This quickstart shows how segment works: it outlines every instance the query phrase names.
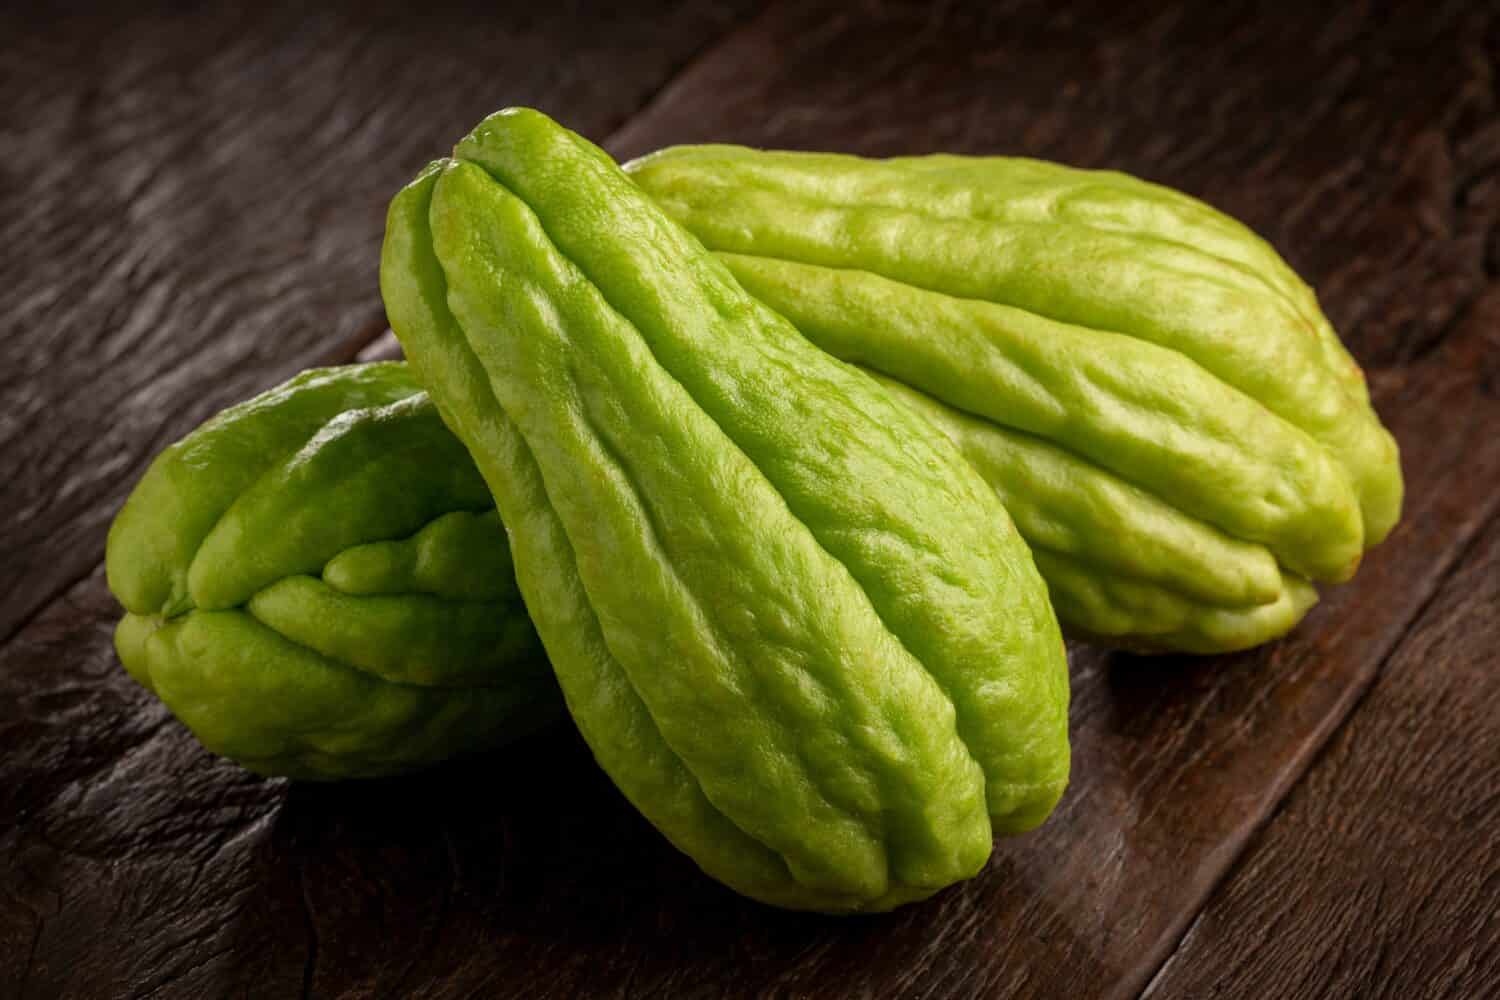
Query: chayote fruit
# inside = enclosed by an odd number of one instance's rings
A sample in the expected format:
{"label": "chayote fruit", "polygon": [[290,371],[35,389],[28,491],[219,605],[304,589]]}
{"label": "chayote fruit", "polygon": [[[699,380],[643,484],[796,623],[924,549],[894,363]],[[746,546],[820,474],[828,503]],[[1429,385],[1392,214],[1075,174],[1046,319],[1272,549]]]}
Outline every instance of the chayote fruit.
{"label": "chayote fruit", "polygon": [[109,587],[128,611],[116,630],[116,649],[130,675],[157,694],[208,748],[262,774],[322,779],[379,775],[409,770],[466,751],[500,744],[561,714],[556,684],[518,593],[503,527],[480,474],[403,364],[381,363],[311,371],[213,418],[156,457],[110,528],[106,562]]}
{"label": "chayote fruit", "polygon": [[999,494],[1033,552],[1065,626],[1125,647],[1213,652],[1247,647],[1287,632],[1317,599],[1311,581],[1342,581],[1353,573],[1364,550],[1384,538],[1398,518],[1403,489],[1396,447],[1369,404],[1363,376],[1322,314],[1312,292],[1267,244],[1237,222],[1180,193],[1117,173],[1086,171],[1025,159],[931,156],[882,160],[702,145],[664,150],[627,166],[637,184],[726,263],[743,287],[791,320],[812,341],[841,359],[866,366],[946,432]]}
{"label": "chayote fruit", "polygon": [[389,317],[411,363],[487,479],[510,534],[517,577],[574,719],[604,769],[642,813],[707,872],[742,893],[781,906],[829,911],[888,909],[976,873],[991,851],[992,834],[1035,827],[1057,802],[1068,775],[1066,660],[1044,585],[994,493],[943,436],[864,374],[820,351],[737,285],[725,267],[649,202],[604,152],[535,111],[511,110],[488,118],[391,202],[380,279]]}

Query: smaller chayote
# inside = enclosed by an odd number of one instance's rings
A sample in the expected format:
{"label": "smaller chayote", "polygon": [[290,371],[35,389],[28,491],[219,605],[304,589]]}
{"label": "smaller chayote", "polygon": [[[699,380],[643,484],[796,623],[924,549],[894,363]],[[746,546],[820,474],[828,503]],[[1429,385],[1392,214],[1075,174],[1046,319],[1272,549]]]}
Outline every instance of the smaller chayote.
{"label": "smaller chayote", "polygon": [[482,477],[402,363],[380,363],[313,370],[214,417],[156,457],[112,525],[107,544],[107,582],[127,612],[116,631],[116,649],[129,674],[160,697],[208,748],[262,774],[324,780],[404,772],[467,751],[498,745],[560,715],[561,701],[551,670],[519,596],[504,530]]}

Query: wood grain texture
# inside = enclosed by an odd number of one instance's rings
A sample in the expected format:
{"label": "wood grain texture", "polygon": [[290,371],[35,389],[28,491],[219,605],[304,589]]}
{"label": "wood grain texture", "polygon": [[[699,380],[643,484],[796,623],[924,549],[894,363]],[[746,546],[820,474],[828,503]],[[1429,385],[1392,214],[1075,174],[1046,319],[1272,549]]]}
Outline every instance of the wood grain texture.
{"label": "wood grain texture", "polygon": [[1500,845],[1494,833],[1500,823],[1500,672],[1495,669],[1496,616],[1500,613],[1500,521],[1493,521],[1434,600],[1433,608],[1403,642],[1359,711],[1293,793],[1213,903],[1198,917],[1180,949],[1146,994],[1150,998],[1271,997],[1453,998],[1459,1000],[1492,995],[1500,977]]}
{"label": "wood grain texture", "polygon": [[[1500,506],[1500,281],[1495,282],[1500,124],[1492,85],[1497,17],[1479,5],[1282,9],[1268,19],[1243,6],[1007,4],[782,4],[703,52],[609,143],[618,154],[706,139],[872,152],[1017,152],[1134,171],[1211,199],[1268,235],[1319,288],[1328,311],[1371,373],[1378,405],[1403,445],[1410,500],[1401,528],[1285,642],[1236,657],[1138,659],[1073,646],[1075,781],[1057,815],[1035,834],[1003,842],[980,878],[888,917],[844,920],[780,913],[743,901],[703,878],[624,803],[567,728],[414,778],[327,788],[259,781],[208,755],[117,667],[107,639],[116,612],[96,572],[26,622],[0,658],[0,997],[109,996],[1107,997],[1139,995],[1201,910],[1190,952],[1229,935],[1264,873],[1341,874],[1298,853],[1346,849],[1337,831],[1370,831],[1387,853],[1407,842],[1356,795],[1310,813],[1297,797],[1208,910],[1203,909],[1251,840],[1389,663],[1367,708],[1400,691],[1412,648],[1445,651],[1455,593],[1492,561],[1493,531],[1450,584],[1443,583]],[[48,588],[87,572],[39,565],[97,548],[104,521],[146,455],[203,414],[317,357],[352,356],[378,327],[373,258],[385,197],[411,169],[499,100],[491,74],[573,81],[578,109],[550,105],[588,135],[604,136],[651,87],[605,74],[611,38],[679,37],[668,23],[593,29],[581,56],[469,72],[461,58],[434,68],[452,87],[385,55],[395,42],[477,53],[495,46],[475,17],[438,10],[369,26],[343,70],[280,54],[304,30],[288,21],[246,19],[199,55],[211,69],[174,77],[168,49],[116,60],[135,68],[114,89],[61,81],[20,106],[87,116],[131,89],[162,95],[210,78],[245,122],[287,116],[288,135],[316,127],[317,114],[281,106],[296,96],[363,107],[400,149],[361,176],[246,139],[204,166],[161,155],[136,169],[148,205],[184,203],[178,230],[158,229],[137,270],[166,288],[149,314],[130,274],[86,267],[137,245],[107,227],[79,235],[72,214],[21,213],[33,236],[57,228],[42,278],[12,249],[0,248],[0,272],[68,337],[5,319],[0,393],[81,400],[78,418],[15,405],[0,410],[5,455],[39,431],[62,452],[31,451],[10,489],[27,514],[0,534],[27,562],[0,608],[40,608]],[[1444,732],[1471,716],[1459,685],[1440,692],[1407,757],[1421,789]],[[1453,969],[1467,942],[1478,975],[1498,933],[1490,926],[1461,943],[1431,934],[1398,955],[1415,969]],[[25,70],[43,74],[55,53],[104,52],[92,23],[41,28]],[[1455,913],[1392,890],[1379,900],[1395,928],[1451,927]],[[63,132],[0,136],[0,169],[47,170],[33,143],[65,145]],[[1500,625],[1471,603],[1456,611],[1477,650],[1500,639]],[[568,29],[541,12],[533,53],[564,45]],[[217,194],[212,180],[246,156],[245,193]],[[346,140],[318,146],[325,157],[378,145],[352,123]],[[1363,757],[1357,728],[1318,763]],[[1197,988],[1182,958],[1158,982]],[[685,12],[684,24],[721,24],[723,12]],[[308,254],[295,273],[272,266],[296,251]],[[260,87],[266,72],[305,84]]]}
{"label": "wood grain texture", "polygon": [[615,11],[577,3],[537,4],[499,18],[487,6],[376,4],[206,6],[152,5],[6,5],[0,16],[0,247],[0,473],[1,641],[57,591],[98,564],[107,522],[152,453],[208,415],[317,361],[341,358],[384,327],[375,274],[387,200],[401,184],[483,115],[506,104],[538,105],[605,136],[700,48],[732,25],[748,3],[718,3],[659,2]]}

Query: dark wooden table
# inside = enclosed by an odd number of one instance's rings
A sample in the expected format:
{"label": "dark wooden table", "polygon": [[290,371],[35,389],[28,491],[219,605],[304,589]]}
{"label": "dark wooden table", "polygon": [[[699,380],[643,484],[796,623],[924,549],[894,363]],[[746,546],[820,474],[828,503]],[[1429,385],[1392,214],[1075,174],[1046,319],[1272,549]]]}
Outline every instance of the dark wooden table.
{"label": "dark wooden table", "polygon": [[[1500,608],[1500,10],[1474,0],[1386,5],[1096,4],[784,3],[725,3],[476,6],[378,4],[225,11],[9,5],[0,18],[0,883],[0,997],[739,997],[1486,997],[1500,993]],[[716,140],[885,154],[939,150],[1018,153],[1131,171],[1205,197],[1266,234],[1319,290],[1327,311],[1369,373],[1379,409],[1402,443],[1409,502],[1399,530],[1288,639],[1245,656],[1142,659],[1073,646],[1075,780],[1058,813],[1037,833],[1003,842],[980,878],[889,916],[841,920],[770,911],[712,885],[633,813],[565,727],[503,752],[408,779],[323,788],[259,780],[209,755],[118,667],[108,639],[116,612],[100,572],[106,524],[152,454],[211,412],[308,367],[384,350],[376,271],[386,198],[490,109],[536,104],[625,157],[671,142]]]}

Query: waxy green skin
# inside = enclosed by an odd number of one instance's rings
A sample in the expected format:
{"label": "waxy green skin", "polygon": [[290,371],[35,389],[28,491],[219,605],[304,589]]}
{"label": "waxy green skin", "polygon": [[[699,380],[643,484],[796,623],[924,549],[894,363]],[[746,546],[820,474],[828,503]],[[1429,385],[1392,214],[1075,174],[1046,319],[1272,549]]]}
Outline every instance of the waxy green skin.
{"label": "waxy green skin", "polygon": [[1185,195],[1117,173],[1085,171],[1024,159],[933,156],[884,160],[715,146],[664,149],[625,167],[637,184],[723,260],[743,286],[835,356],[879,373],[913,406],[944,429],[997,491],[1032,549],[1066,627],[1130,649],[1217,652],[1249,647],[1287,632],[1317,599],[1312,581],[1341,581],[1352,575],[1364,550],[1384,538],[1399,517],[1402,483],[1395,443],[1372,410],[1361,373],[1320,311],[1314,295],[1268,245],[1240,224]]}
{"label": "waxy green skin", "polygon": [[206,746],[258,773],[315,779],[373,776],[407,771],[460,753],[503,744],[561,714],[557,687],[516,588],[505,534],[480,474],[403,364],[383,363],[311,371],[215,417],[156,457],[110,528],[106,562],[109,587],[128,611],[116,630],[116,648],[130,675],[157,694]]}
{"label": "waxy green skin", "polygon": [[380,276],[388,315],[411,363],[486,477],[510,534],[518,581],[575,720],[603,768],[644,815],[710,874],[742,893],[781,906],[828,911],[881,910],[924,897],[982,867],[995,833],[1025,830],[1043,821],[1061,795],[1068,773],[1066,660],[1044,585],[994,493],[941,434],[862,373],[819,350],[736,284],[723,265],[652,205],[603,152],[535,111],[513,110],[492,116],[392,200]]}

